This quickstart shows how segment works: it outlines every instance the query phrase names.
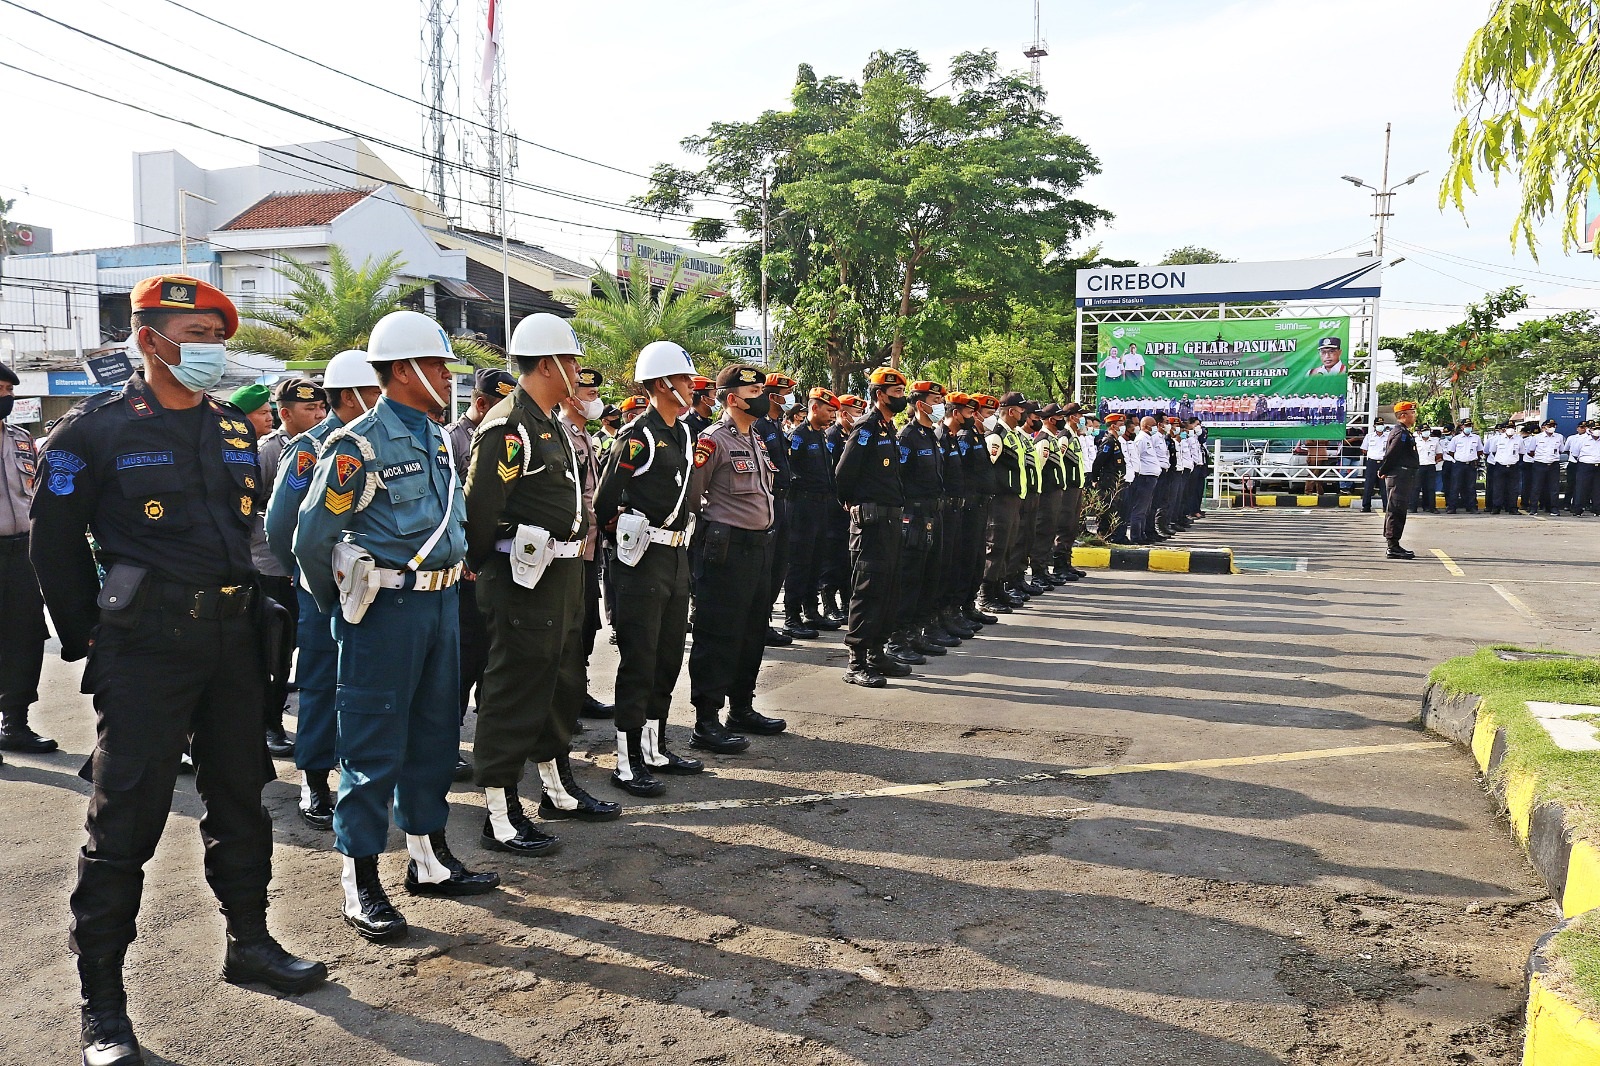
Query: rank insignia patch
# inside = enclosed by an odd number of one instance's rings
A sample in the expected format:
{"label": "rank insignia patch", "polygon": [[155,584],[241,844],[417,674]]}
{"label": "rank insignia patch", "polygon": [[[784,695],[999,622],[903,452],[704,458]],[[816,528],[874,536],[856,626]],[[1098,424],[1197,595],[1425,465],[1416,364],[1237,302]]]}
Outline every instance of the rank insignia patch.
{"label": "rank insignia patch", "polygon": [[712,458],[715,450],[715,443],[708,439],[702,439],[696,444],[694,452],[694,464],[697,468],[702,467]]}
{"label": "rank insignia patch", "polygon": [[225,438],[223,442],[230,447],[236,449],[248,449],[250,446],[250,442],[241,438]]}
{"label": "rank insignia patch", "polygon": [[628,442],[627,455],[626,457],[630,462],[635,460],[645,451],[645,445],[640,441],[635,439]]}
{"label": "rank insignia patch", "polygon": [[164,515],[164,508],[159,500],[151,499],[146,502],[143,507],[143,512],[147,518],[153,521],[159,521]]}
{"label": "rank insignia patch", "polygon": [[334,470],[338,485],[342,488],[361,468],[361,462],[357,457],[341,454],[335,454]]}
{"label": "rank insignia patch", "polygon": [[342,514],[350,510],[353,504],[353,490],[339,494],[330,487],[325,490],[325,506],[329,512],[337,515]]}
{"label": "rank insignia patch", "polygon": [[246,517],[251,515],[253,507],[253,497],[249,495],[241,495],[239,498],[239,503],[241,514]]}
{"label": "rank insignia patch", "polygon": [[253,489],[257,486],[254,477],[247,476],[243,479],[244,483],[244,487],[248,489]]}

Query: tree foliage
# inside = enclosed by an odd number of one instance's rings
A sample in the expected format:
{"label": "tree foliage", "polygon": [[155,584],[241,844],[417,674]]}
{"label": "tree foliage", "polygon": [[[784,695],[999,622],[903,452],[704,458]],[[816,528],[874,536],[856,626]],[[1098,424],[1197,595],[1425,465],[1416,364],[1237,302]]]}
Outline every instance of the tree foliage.
{"label": "tree foliage", "polygon": [[646,345],[657,340],[675,341],[691,354],[700,373],[712,375],[732,359],[727,350],[732,337],[732,305],[728,299],[710,297],[711,290],[721,279],[705,277],[678,291],[682,263],[675,266],[664,288],[655,291],[648,285],[626,285],[604,270],[598,270],[595,280],[602,292],[570,300],[574,311],[573,328],[585,345],[585,364],[600,370],[608,382],[629,383],[638,353]]}
{"label": "tree foliage", "polygon": [[[273,269],[290,283],[288,295],[256,301],[241,308],[243,323],[228,343],[231,349],[268,355],[284,361],[326,361],[340,351],[365,348],[373,328],[384,315],[402,308],[426,283],[399,281],[404,265],[396,252],[376,261],[369,257],[356,267],[341,246],[330,244],[327,268],[284,254],[285,264]],[[503,357],[493,347],[458,337],[451,342],[456,355],[479,366],[503,365]]]}
{"label": "tree foliage", "polygon": [[1465,212],[1465,196],[1476,189],[1476,175],[1483,172],[1496,184],[1513,177],[1519,185],[1521,200],[1509,237],[1514,249],[1520,238],[1537,258],[1534,227],[1553,214],[1563,216],[1562,247],[1569,250],[1579,239],[1578,228],[1585,200],[1600,174],[1596,118],[1600,111],[1600,7],[1592,0],[1497,0],[1485,24],[1472,36],[1457,76],[1455,96],[1463,115],[1454,132],[1439,201]]}
{"label": "tree foliage", "polygon": [[1224,258],[1221,254],[1211,249],[1196,245],[1187,245],[1168,252],[1156,265],[1204,265],[1236,262],[1233,260]]}
{"label": "tree foliage", "polygon": [[[756,301],[761,271],[762,175],[770,177],[767,213],[769,294],[784,338],[779,352],[786,365],[826,370],[826,382],[847,390],[865,368],[953,359],[961,343],[1007,331],[1018,308],[1069,295],[1075,268],[1083,263],[1070,248],[1110,214],[1073,195],[1099,164],[1081,141],[1062,131],[1060,119],[1043,108],[1043,93],[1020,73],[1002,71],[993,52],[964,53],[951,60],[947,95],[926,87],[930,70],[914,51],[874,52],[857,83],[800,67],[789,108],[749,120],[719,123],[682,144],[706,160],[700,171],[660,166],[642,203],[656,210],[691,211],[701,198],[715,198],[732,207],[732,223],[747,235],[731,253],[736,291],[747,305]],[[695,225],[697,238],[726,239],[728,224],[710,218]]]}

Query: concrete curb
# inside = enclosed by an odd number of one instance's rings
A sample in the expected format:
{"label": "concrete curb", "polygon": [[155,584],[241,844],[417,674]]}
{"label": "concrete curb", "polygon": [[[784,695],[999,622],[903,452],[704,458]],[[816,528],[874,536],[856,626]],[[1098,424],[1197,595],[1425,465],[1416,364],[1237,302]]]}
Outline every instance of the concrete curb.
{"label": "concrete curb", "polygon": [[[1440,685],[1430,683],[1422,697],[1422,726],[1471,753],[1489,789],[1552,898],[1558,902],[1567,921],[1600,905],[1600,846],[1568,826],[1565,809],[1557,802],[1534,803],[1538,780],[1524,772],[1497,775],[1508,746],[1506,730],[1481,713],[1481,696],[1469,693],[1447,694]],[[1600,1062],[1600,1021],[1586,1015],[1583,1010],[1552,987],[1543,953],[1563,923],[1537,942],[1528,965],[1527,1021],[1523,1066],[1576,1066]]]}
{"label": "concrete curb", "polygon": [[[1254,497],[1254,507],[1305,508],[1337,508],[1360,507],[1361,496],[1338,493],[1325,493],[1316,495],[1269,493],[1258,493]],[[1239,495],[1223,496],[1220,501],[1206,500],[1208,504],[1226,509],[1243,507],[1243,497]],[[1444,496],[1438,495],[1435,502],[1439,510],[1445,510],[1447,505]],[[1479,494],[1478,501],[1480,508],[1486,505],[1485,494]],[[1375,506],[1374,511],[1382,510]]]}
{"label": "concrete curb", "polygon": [[1182,573],[1235,574],[1232,549],[1179,549],[1111,546],[1107,547],[1074,547],[1071,564],[1081,568]]}

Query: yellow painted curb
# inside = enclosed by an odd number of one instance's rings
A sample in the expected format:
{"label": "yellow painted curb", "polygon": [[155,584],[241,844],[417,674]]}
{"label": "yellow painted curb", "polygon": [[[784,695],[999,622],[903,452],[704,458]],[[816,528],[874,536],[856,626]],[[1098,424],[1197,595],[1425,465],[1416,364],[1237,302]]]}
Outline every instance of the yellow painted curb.
{"label": "yellow painted curb", "polygon": [[1471,747],[1476,762],[1481,772],[1486,775],[1489,773],[1489,761],[1496,733],[1496,726],[1481,712],[1481,708],[1475,722]]}
{"label": "yellow painted curb", "polygon": [[1300,495],[1296,497],[1296,504],[1300,507],[1317,507],[1319,500],[1318,496],[1313,495]]}
{"label": "yellow painted curb", "polygon": [[1584,1015],[1578,1007],[1549,989],[1539,975],[1535,973],[1529,981],[1529,995],[1526,1011],[1526,1035],[1522,1066],[1591,1066],[1600,1061],[1600,1025]]}
{"label": "yellow painted curb", "polygon": [[1520,842],[1527,843],[1529,836],[1529,829],[1535,789],[1535,778],[1529,774],[1517,773],[1508,773],[1505,784],[1505,794],[1508,816],[1516,837]]}
{"label": "yellow painted curb", "polygon": [[1277,506],[1277,497],[1273,495],[1258,494],[1255,499],[1255,507],[1273,507]]}
{"label": "yellow painted curb", "polygon": [[1586,840],[1573,840],[1565,885],[1562,897],[1563,917],[1572,917],[1600,906],[1600,850]]}
{"label": "yellow painted curb", "polygon": [[1153,571],[1185,573],[1189,571],[1189,552],[1185,550],[1161,549],[1152,548],[1148,555],[1148,570]]}
{"label": "yellow painted curb", "polygon": [[1356,503],[1358,498],[1354,496],[1344,495],[1339,496],[1339,506],[1344,507],[1349,507]]}
{"label": "yellow painted curb", "polygon": [[1106,568],[1110,567],[1111,549],[1103,547],[1074,547],[1072,551],[1072,565],[1087,568]]}

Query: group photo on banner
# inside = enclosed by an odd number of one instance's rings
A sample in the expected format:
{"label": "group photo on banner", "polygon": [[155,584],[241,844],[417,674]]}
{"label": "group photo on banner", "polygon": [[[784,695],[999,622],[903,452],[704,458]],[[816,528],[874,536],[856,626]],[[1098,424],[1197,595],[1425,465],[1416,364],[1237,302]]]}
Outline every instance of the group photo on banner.
{"label": "group photo on banner", "polygon": [[1100,416],[1118,412],[1129,419],[1198,417],[1211,436],[1220,438],[1337,440],[1344,438],[1348,399],[1349,317],[1334,318],[1206,320],[1107,325],[1099,330],[1096,398]]}

